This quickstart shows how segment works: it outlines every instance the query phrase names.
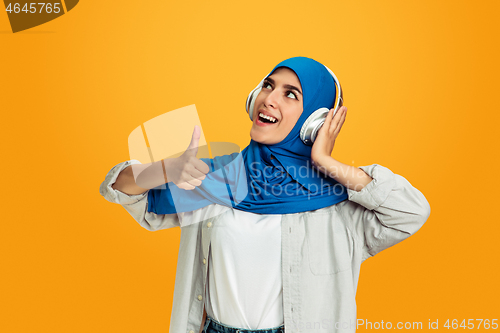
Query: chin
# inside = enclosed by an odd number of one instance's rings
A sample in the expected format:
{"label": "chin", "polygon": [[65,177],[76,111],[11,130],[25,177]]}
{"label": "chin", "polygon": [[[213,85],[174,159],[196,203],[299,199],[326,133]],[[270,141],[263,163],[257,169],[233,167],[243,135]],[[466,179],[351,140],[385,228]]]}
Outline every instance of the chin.
{"label": "chin", "polygon": [[250,136],[253,141],[257,142],[262,143],[261,141],[262,139],[262,135],[257,134],[256,135],[252,129],[250,132]]}
{"label": "chin", "polygon": [[259,143],[263,143],[261,142],[262,138],[260,135],[252,135],[252,133],[250,130],[250,138],[254,141]]}
{"label": "chin", "polygon": [[264,135],[261,133],[255,133],[258,131],[254,131],[253,128],[250,132],[250,136],[253,141],[263,144],[267,144],[266,139],[266,135]]}

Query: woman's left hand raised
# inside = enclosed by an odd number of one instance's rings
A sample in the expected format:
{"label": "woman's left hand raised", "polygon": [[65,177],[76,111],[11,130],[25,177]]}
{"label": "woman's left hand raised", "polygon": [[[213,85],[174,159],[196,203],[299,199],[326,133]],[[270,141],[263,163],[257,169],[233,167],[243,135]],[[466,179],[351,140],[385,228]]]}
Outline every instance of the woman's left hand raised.
{"label": "woman's left hand raised", "polygon": [[334,147],[335,141],[344,123],[346,117],[347,107],[343,106],[336,112],[335,116],[333,115],[334,109],[331,109],[327,116],[323,125],[319,131],[312,147],[311,156],[312,161],[313,165],[318,166],[322,165],[321,161],[326,157],[330,158]]}

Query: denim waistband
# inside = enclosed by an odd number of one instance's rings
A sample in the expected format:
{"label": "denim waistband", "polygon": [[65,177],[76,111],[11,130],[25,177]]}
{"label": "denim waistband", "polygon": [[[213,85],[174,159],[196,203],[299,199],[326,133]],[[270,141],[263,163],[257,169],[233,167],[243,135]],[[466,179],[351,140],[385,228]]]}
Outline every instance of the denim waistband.
{"label": "denim waistband", "polygon": [[244,329],[233,327],[220,323],[207,315],[205,325],[203,331],[205,333],[209,327],[221,333],[284,333],[284,324],[280,326],[272,328],[262,329]]}

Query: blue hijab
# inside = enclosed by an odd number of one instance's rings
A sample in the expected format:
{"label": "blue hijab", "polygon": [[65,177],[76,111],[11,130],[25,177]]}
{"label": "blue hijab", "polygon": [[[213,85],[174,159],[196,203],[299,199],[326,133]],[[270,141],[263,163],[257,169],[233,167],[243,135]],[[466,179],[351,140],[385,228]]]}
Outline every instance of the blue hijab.
{"label": "blue hijab", "polygon": [[311,161],[311,146],[304,144],[300,138],[300,130],[306,119],[316,110],[322,107],[332,108],[335,102],[336,88],[332,76],[322,64],[312,59],[304,57],[295,57],[283,61],[274,67],[269,76],[279,67],[286,67],[295,72],[301,84],[303,96],[303,112],[294,127],[284,140],[276,144],[268,145],[253,141],[240,153],[216,157],[212,159],[201,159],[210,167],[210,172],[199,187],[192,190],[182,190],[172,183],[148,191],[148,212],[163,214],[192,211],[214,203],[253,213],[266,214],[286,214],[310,211],[330,206],[348,199],[347,189],[335,180],[312,168]]}

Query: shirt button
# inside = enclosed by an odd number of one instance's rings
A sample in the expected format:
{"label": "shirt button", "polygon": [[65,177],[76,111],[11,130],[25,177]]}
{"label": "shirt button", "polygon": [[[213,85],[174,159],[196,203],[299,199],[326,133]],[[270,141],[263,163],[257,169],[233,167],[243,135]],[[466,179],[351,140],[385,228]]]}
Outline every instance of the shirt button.
{"label": "shirt button", "polygon": [[203,261],[203,264],[206,264],[206,259],[204,257]]}
{"label": "shirt button", "polygon": [[202,295],[198,295],[197,299],[198,297],[198,301],[199,299],[201,302],[202,298]]}
{"label": "shirt button", "polygon": [[207,225],[208,229],[209,228],[212,226],[212,222],[208,222]]}

